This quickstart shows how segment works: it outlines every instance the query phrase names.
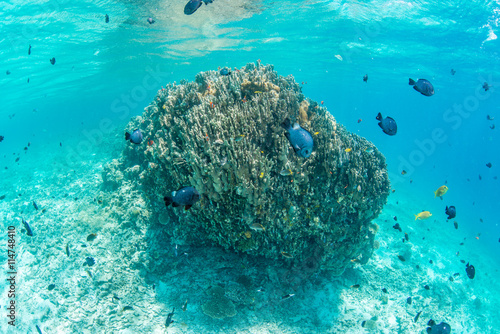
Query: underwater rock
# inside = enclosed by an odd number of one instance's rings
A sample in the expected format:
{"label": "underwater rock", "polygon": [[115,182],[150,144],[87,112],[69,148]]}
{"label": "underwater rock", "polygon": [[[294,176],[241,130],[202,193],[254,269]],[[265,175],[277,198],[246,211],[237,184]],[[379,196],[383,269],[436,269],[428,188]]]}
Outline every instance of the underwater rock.
{"label": "underwater rock", "polygon": [[[149,137],[153,145],[126,145],[119,163],[112,161],[103,171],[103,189],[128,188],[132,182],[145,193],[152,220],[163,223],[166,233],[179,243],[209,243],[242,252],[290,262],[307,276],[321,269],[329,270],[335,275],[339,275],[357,259],[364,264],[370,257],[374,247],[376,230],[370,222],[379,215],[389,193],[390,185],[384,156],[367,140],[345,130],[323,106],[305,97],[292,76],[282,77],[275,72],[272,65],[262,66],[260,62],[249,64],[227,76],[221,76],[218,71],[199,72],[194,82],[171,83],[161,89],[142,115],[131,120],[125,130],[130,131],[140,127],[145,139]],[[297,123],[313,135],[315,152],[307,159],[300,158],[291,147],[280,124],[287,118]],[[196,187],[202,198],[188,211],[163,206],[163,197],[183,186]],[[264,230],[249,233],[252,224],[259,224]],[[131,168],[140,165],[140,173],[131,173]],[[284,170],[290,170],[286,176],[279,173]],[[284,259],[282,252],[292,257]]]}
{"label": "underwater rock", "polygon": [[212,296],[212,298],[201,306],[203,312],[207,315],[215,319],[223,319],[227,317],[234,317],[237,313],[235,307],[232,301],[224,296],[225,292],[223,288],[218,286],[215,286],[210,288],[207,292],[208,295]]}

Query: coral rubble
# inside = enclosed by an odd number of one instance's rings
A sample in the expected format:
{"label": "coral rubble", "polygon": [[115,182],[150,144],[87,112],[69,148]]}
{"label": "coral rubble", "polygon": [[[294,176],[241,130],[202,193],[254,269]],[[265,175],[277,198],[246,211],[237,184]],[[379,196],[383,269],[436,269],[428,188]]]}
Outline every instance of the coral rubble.
{"label": "coral rubble", "polygon": [[[119,164],[115,162],[105,169],[103,177],[109,187],[115,189],[122,183],[113,177],[130,177],[141,186],[149,203],[151,218],[167,225],[168,232],[176,243],[208,242],[226,248],[290,262],[307,273],[326,268],[338,275],[356,259],[364,264],[371,255],[376,231],[370,221],[377,217],[386,201],[390,186],[384,157],[369,141],[345,130],[325,108],[302,94],[301,89],[292,76],[284,77],[278,75],[271,65],[264,66],[259,63],[251,63],[227,76],[221,76],[217,70],[199,73],[194,82],[172,83],[161,89],[142,115],[131,120],[126,131],[140,128],[148,143],[138,146],[127,145]],[[309,131],[314,137],[314,153],[307,159],[300,158],[290,146],[280,125],[287,117]],[[178,208],[165,208],[162,198],[171,192],[187,185],[193,186],[201,193],[202,199],[189,211]],[[250,231],[251,224],[259,224],[264,228],[258,231]]]}

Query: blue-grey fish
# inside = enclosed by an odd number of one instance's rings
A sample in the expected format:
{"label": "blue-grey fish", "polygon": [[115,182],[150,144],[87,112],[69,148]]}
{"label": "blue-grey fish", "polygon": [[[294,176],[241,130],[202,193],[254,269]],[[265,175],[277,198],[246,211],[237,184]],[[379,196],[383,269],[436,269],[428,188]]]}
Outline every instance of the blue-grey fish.
{"label": "blue-grey fish", "polygon": [[26,234],[29,236],[33,236],[33,234],[32,230],[29,225],[27,221],[25,221],[22,217],[22,222],[26,230]]}
{"label": "blue-grey fish", "polygon": [[230,69],[229,69],[225,67],[226,68],[221,69],[220,72],[221,75],[226,76],[230,75],[231,73]]}
{"label": "blue-grey fish", "polygon": [[203,2],[207,5],[213,2],[213,0],[190,0],[186,5],[184,9],[184,14],[189,15],[193,14],[202,4]]}
{"label": "blue-grey fish", "polygon": [[434,94],[434,90],[433,86],[428,80],[424,79],[420,79],[416,82],[412,79],[410,77],[409,81],[409,85],[412,85],[415,90],[426,96],[431,96]]}
{"label": "blue-grey fish", "polygon": [[284,122],[280,125],[287,131],[285,135],[289,141],[297,155],[304,158],[308,158],[311,154],[313,150],[314,142],[311,134],[306,130],[302,128],[299,124],[295,123],[292,128],[290,120],[287,117]]}
{"label": "blue-grey fish", "polygon": [[150,25],[151,24],[155,23],[155,21],[152,17],[148,17],[147,21]]}
{"label": "blue-grey fish", "polygon": [[143,135],[140,129],[135,129],[131,134],[127,132],[125,134],[125,140],[130,140],[131,143],[137,144],[137,145],[141,143],[143,139]]}
{"label": "blue-grey fish", "polygon": [[466,270],[467,276],[471,279],[473,279],[475,276],[475,269],[473,265],[469,265],[469,261],[466,265]]}
{"label": "blue-grey fish", "polygon": [[448,219],[452,219],[456,217],[456,210],[455,206],[449,206],[451,207],[446,206],[446,208],[445,212],[448,216],[447,220]]}
{"label": "blue-grey fish", "polygon": [[36,210],[37,210],[38,212],[39,208],[36,202],[34,201],[33,200],[33,205]]}
{"label": "blue-grey fish", "polygon": [[40,334],[42,334],[42,332],[38,325],[35,325],[36,327],[37,332]]}
{"label": "blue-grey fish", "polygon": [[486,82],[485,81],[482,87],[485,91],[488,91],[490,87],[488,83]]}
{"label": "blue-grey fish", "polygon": [[165,196],[164,199],[165,205],[168,207],[171,203],[173,207],[185,206],[185,210],[189,210],[200,198],[200,193],[193,187],[189,186],[187,187],[183,187],[176,191],[172,192],[172,196]]}
{"label": "blue-grey fish", "polygon": [[50,59],[50,63],[53,65],[54,65],[56,61],[55,57],[54,57]]}
{"label": "blue-grey fish", "polygon": [[379,122],[378,124],[383,131],[385,133],[391,136],[395,135],[397,132],[397,125],[394,119],[390,117],[383,118],[382,114],[379,112],[376,118]]}
{"label": "blue-grey fish", "polygon": [[175,322],[172,319],[174,315],[175,309],[175,307],[174,307],[172,312],[167,315],[167,317],[165,325],[167,328],[171,323]]}
{"label": "blue-grey fish", "polygon": [[433,334],[450,334],[451,332],[451,326],[444,322],[439,323],[441,324],[436,324],[434,320],[430,319],[427,326],[431,326],[426,329],[426,333]]}

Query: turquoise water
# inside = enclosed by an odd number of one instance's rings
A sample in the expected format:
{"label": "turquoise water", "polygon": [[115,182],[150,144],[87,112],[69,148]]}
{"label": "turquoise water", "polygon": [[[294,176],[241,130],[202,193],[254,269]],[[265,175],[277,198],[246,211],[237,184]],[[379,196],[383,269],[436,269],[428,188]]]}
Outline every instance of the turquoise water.
{"label": "turquoise water", "polygon": [[[168,332],[279,333],[306,332],[353,333],[369,331],[359,324],[377,315],[378,327],[373,332],[396,333],[400,322],[409,324],[399,332],[420,334],[429,318],[449,322],[457,333],[494,333],[498,331],[498,270],[500,266],[499,187],[500,98],[499,33],[500,5],[498,1],[289,1],[240,1],[216,0],[190,16],[183,15],[184,1],[67,1],[9,2],[1,4],[0,68],[1,106],[0,183],[2,226],[15,225],[21,231],[20,216],[35,224],[38,237],[29,241],[19,232],[17,242],[23,253],[18,258],[21,267],[18,324],[14,329],[2,319],[1,332],[36,332],[35,323],[46,333],[99,332],[137,332],[141,321],[149,320],[146,332],[162,332],[166,316],[174,305],[179,309]],[[79,242],[98,225],[112,224],[115,216],[92,206],[97,195],[103,166],[119,157],[124,146],[123,129],[131,117],[141,114],[163,85],[184,79],[192,81],[197,73],[225,66],[240,67],[259,59],[265,64],[273,64],[279,75],[293,75],[307,97],[323,103],[336,119],[349,130],[373,142],[387,158],[393,193],[378,220],[381,246],[369,264],[339,278],[318,276],[293,303],[297,312],[285,313],[283,304],[270,308],[241,308],[238,316],[222,326],[203,315],[199,308],[200,301],[192,299],[193,313],[182,312],[169,291],[146,300],[154,315],[135,314],[135,320],[123,320],[99,305],[100,286],[78,286],[85,274],[80,267],[64,258],[65,236]],[[411,231],[413,257],[421,260],[422,272],[392,261],[402,246],[401,236],[392,227],[395,215],[405,231]],[[366,287],[358,291],[346,289],[359,272],[378,289],[392,282],[391,303],[381,307],[370,306],[376,293]],[[427,281],[442,285],[438,294],[419,292],[421,305],[405,306],[406,295]],[[385,135],[374,120],[378,112],[396,119],[399,133],[393,137]],[[422,96],[408,85],[408,78],[425,78],[433,83],[436,93],[431,97]],[[66,290],[58,294],[46,291],[47,281],[39,278],[61,271]],[[77,303],[79,297],[88,312],[98,312],[100,320],[89,320],[89,313],[77,314],[67,303]],[[141,278],[132,287],[142,292],[148,284],[169,281],[165,277]],[[445,219],[444,206],[457,207],[458,231]],[[420,309],[434,309],[438,304],[446,314],[423,313],[419,325],[411,321]],[[183,281],[203,280],[203,271],[185,269]],[[475,265],[477,277],[469,281],[460,258]],[[100,241],[99,253],[123,243],[113,238]],[[425,209],[434,214],[429,220],[415,222],[413,215]],[[445,182],[449,190],[442,200],[435,198],[433,192]],[[454,272],[461,272],[461,279],[448,284],[447,277]],[[203,263],[203,253],[193,251],[193,263]],[[48,212],[43,214],[31,207],[33,199]],[[492,87],[486,92],[481,88],[485,80]],[[156,22],[150,26],[145,19],[152,16]],[[132,254],[121,254],[125,264]],[[109,14],[110,22],[105,24],[104,14]],[[6,264],[6,250],[0,258]],[[56,57],[55,66],[48,61]],[[430,258],[437,264],[427,265]],[[460,107],[463,113],[452,113]]]}

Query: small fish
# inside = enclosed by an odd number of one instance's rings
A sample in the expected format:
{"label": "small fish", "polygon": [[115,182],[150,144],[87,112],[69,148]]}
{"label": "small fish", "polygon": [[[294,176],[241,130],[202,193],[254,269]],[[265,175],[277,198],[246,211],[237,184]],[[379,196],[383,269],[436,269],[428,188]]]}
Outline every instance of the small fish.
{"label": "small fish", "polygon": [[287,117],[284,122],[280,125],[287,131],[285,135],[289,141],[294,150],[300,157],[304,158],[308,158],[311,154],[313,150],[314,143],[313,139],[311,135],[307,130],[303,129],[300,125],[296,123],[292,126],[290,121]]}
{"label": "small fish", "polygon": [[261,91],[254,91],[254,94],[260,94],[263,92]]}
{"label": "small fish", "polygon": [[18,156],[15,160],[15,162],[18,162],[20,159]]}
{"label": "small fish", "polygon": [[287,170],[282,170],[280,173],[281,176],[288,176],[293,175],[293,171],[292,173],[291,169],[285,169]]}
{"label": "small fish", "polygon": [[0,142],[2,142],[3,141],[5,137],[0,135]]}
{"label": "small fish", "polygon": [[36,202],[34,201],[33,200],[33,205],[36,210],[37,210],[38,212],[39,208]]}
{"label": "small fish", "polygon": [[493,121],[494,119],[495,118],[489,115],[487,115],[487,120]]}
{"label": "small fish", "polygon": [[366,84],[368,80],[368,76],[366,73],[363,77],[363,80]]}
{"label": "small fish", "polygon": [[454,69],[450,69],[452,70],[450,71],[451,75],[455,75],[456,71]]}
{"label": "small fish", "polygon": [[362,122],[362,119],[361,118],[357,120],[357,122],[358,124]]}
{"label": "small fish", "polygon": [[194,13],[202,4],[202,0],[190,0],[185,6],[184,10],[184,14],[186,15],[190,15]]}
{"label": "small fish", "polygon": [[406,241],[409,241],[409,237],[408,233],[404,233]]}
{"label": "small fish", "polygon": [[404,170],[402,170],[401,174],[404,175],[406,175],[408,173]]}
{"label": "small fish", "polygon": [[467,276],[471,279],[473,279],[475,276],[475,269],[473,265],[469,265],[469,262],[467,262],[466,266],[466,270]]}
{"label": "small fish", "polygon": [[366,147],[364,151],[367,153],[373,153],[374,151],[375,150],[371,147]]}
{"label": "small fish", "polygon": [[155,21],[152,17],[148,17],[147,20],[148,23],[151,24],[155,23]]}
{"label": "small fish", "polygon": [[238,142],[242,140],[245,136],[246,135],[240,135],[234,139],[237,143]]}
{"label": "small fish", "polygon": [[486,167],[491,168],[492,166],[492,165],[489,161],[486,165]]}
{"label": "small fish", "polygon": [[27,81],[28,84],[30,82],[30,78],[28,78]]}
{"label": "small fish", "polygon": [[324,103],[324,101],[321,101],[321,105],[325,104]]}
{"label": "small fish", "polygon": [[22,222],[26,230],[26,233],[27,235],[32,237],[33,236],[33,232],[29,225],[27,221],[25,221],[22,217]]}
{"label": "small fish", "polygon": [[285,300],[290,298],[294,296],[296,294],[288,294],[283,296],[282,295],[281,300]]}
{"label": "small fish", "polygon": [[458,229],[458,224],[455,220],[454,225],[455,229]]}
{"label": "small fish", "polygon": [[131,134],[128,132],[125,133],[125,140],[129,140],[130,142],[135,144],[137,145],[141,144],[141,143],[143,139],[143,135],[140,129],[135,129]]}
{"label": "small fish", "polygon": [[400,231],[401,233],[402,231],[402,230],[399,224],[400,223],[396,223],[393,227],[395,229]]}
{"label": "small fish", "polygon": [[431,260],[428,261],[430,262],[428,263],[433,264],[433,261]]}
{"label": "small fish", "polygon": [[10,75],[11,73],[11,71],[10,70],[6,70],[6,75]]}
{"label": "small fish", "polygon": [[88,265],[89,267],[94,265],[95,263],[95,259],[92,257],[87,257],[84,264],[82,265],[84,266]]}
{"label": "small fish", "polygon": [[321,132],[315,132],[314,135],[316,136]]}
{"label": "small fish", "polygon": [[431,96],[434,95],[434,90],[433,86],[428,80],[424,79],[420,79],[416,82],[412,79],[410,77],[409,81],[409,85],[413,86],[414,89],[419,92],[423,95],[427,96]]}
{"label": "small fish", "polygon": [[62,147],[62,142],[60,142],[60,147]]}
{"label": "small fish", "polygon": [[440,187],[433,193],[435,193],[435,197],[441,197],[447,193],[448,189],[449,188],[445,185],[444,185]]}
{"label": "small fish", "polygon": [[286,252],[282,251],[281,254],[286,258],[292,258],[294,257],[290,254]]}
{"label": "small fish", "polygon": [[181,308],[184,313],[187,309],[188,301],[189,300],[186,300],[184,304],[183,304]]}
{"label": "small fish", "polygon": [[38,325],[35,325],[36,329],[39,334],[42,334],[42,332]]}
{"label": "small fish", "polygon": [[456,217],[456,210],[455,206],[449,206],[451,207],[446,206],[445,213],[449,217],[446,219],[452,219]]}
{"label": "small fish", "polygon": [[50,291],[54,289],[55,288],[55,284],[51,284],[48,286],[48,290]]}
{"label": "small fish", "polygon": [[66,253],[69,258],[70,255],[70,248],[69,243],[67,243],[66,248]]}
{"label": "small fish", "polygon": [[436,324],[434,320],[430,319],[427,325],[432,327],[427,327],[426,332],[430,334],[450,334],[451,332],[451,326],[444,322],[439,323],[441,324]]}
{"label": "small fish", "polygon": [[98,234],[93,233],[91,235],[90,233],[87,237],[87,241],[89,242],[93,242],[96,239],[97,235]]}
{"label": "small fish", "polygon": [[409,297],[408,297],[406,301],[407,303],[407,304],[411,305],[412,304],[412,300],[411,296]]}
{"label": "small fish", "polygon": [[249,226],[250,228],[251,229],[255,231],[265,231],[264,225],[263,227],[261,224],[257,223],[253,223]]}
{"label": "small fish", "polygon": [[350,288],[357,289],[361,288],[360,287],[360,284],[353,284],[355,285],[351,285]]}
{"label": "small fish", "polygon": [[165,325],[167,328],[171,323],[175,322],[172,319],[174,315],[175,309],[175,307],[174,307],[172,312],[167,315],[167,317]]}
{"label": "small fish", "polygon": [[421,212],[416,215],[415,216],[415,220],[420,220],[427,219],[433,215],[428,211],[423,211]]}
{"label": "small fish", "polygon": [[385,288],[383,288],[382,291],[383,292],[387,294],[388,292],[389,291]]}
{"label": "small fish", "polygon": [[341,61],[343,61],[343,57],[340,55],[335,55],[335,59],[336,58]]}
{"label": "small fish", "polygon": [[29,45],[28,54],[29,56],[31,53],[31,45]]}
{"label": "small fish", "polygon": [[490,126],[490,130],[491,128],[492,130],[495,129],[495,124],[493,124]]}
{"label": "small fish", "polygon": [[398,259],[402,261],[403,262],[407,261],[406,260],[404,256],[400,255],[398,255]]}
{"label": "small fish", "polygon": [[345,151],[346,152],[348,153],[352,151],[352,149],[350,148],[346,148]]}
{"label": "small fish", "polygon": [[449,281],[453,282],[454,280],[453,276],[449,276],[448,280],[449,278]]}
{"label": "small fish", "polygon": [[485,81],[482,87],[485,91],[488,91],[491,86],[488,86],[490,85],[486,82]]}
{"label": "small fish", "polygon": [[429,285],[425,285],[424,287],[426,290],[430,290],[430,289]]}
{"label": "small fish", "polygon": [[183,187],[176,191],[172,192],[172,196],[165,196],[164,201],[167,208],[171,203],[173,207],[185,206],[185,210],[189,210],[195,203],[199,201],[200,197],[200,194],[194,187],[189,186]]}
{"label": "small fish", "polygon": [[148,146],[152,146],[154,144],[153,140],[149,139],[148,142]]}
{"label": "small fish", "polygon": [[105,23],[109,23],[109,15],[107,14],[105,14]]}
{"label": "small fish", "polygon": [[418,320],[419,318],[419,317],[423,311],[424,310],[420,311],[416,314],[416,315],[414,319],[415,324]]}
{"label": "small fish", "polygon": [[50,63],[53,65],[54,65],[56,61],[55,57],[54,57],[50,59]]}
{"label": "small fish", "polygon": [[395,135],[397,132],[397,126],[396,121],[392,118],[387,116],[384,120],[382,114],[379,112],[376,118],[379,122],[378,124],[381,129],[382,129],[384,133],[391,136]]}
{"label": "small fish", "polygon": [[264,176],[264,172],[261,172],[259,176],[261,178],[265,177]]}

